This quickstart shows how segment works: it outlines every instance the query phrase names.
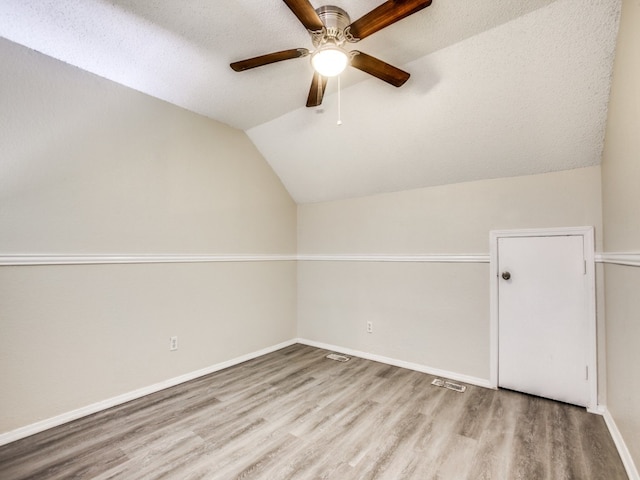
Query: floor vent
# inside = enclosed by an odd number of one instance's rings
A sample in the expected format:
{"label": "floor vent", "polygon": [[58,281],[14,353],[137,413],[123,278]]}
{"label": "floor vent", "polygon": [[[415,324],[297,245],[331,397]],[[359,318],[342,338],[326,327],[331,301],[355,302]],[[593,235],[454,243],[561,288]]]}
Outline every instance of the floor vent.
{"label": "floor vent", "polygon": [[327,355],[326,358],[337,361],[342,362],[346,362],[351,359],[350,358],[346,356],[334,353],[331,353]]}
{"label": "floor vent", "polygon": [[440,387],[445,387],[445,388],[459,392],[465,392],[466,388],[467,387],[456,383],[436,378],[431,383],[432,385]]}

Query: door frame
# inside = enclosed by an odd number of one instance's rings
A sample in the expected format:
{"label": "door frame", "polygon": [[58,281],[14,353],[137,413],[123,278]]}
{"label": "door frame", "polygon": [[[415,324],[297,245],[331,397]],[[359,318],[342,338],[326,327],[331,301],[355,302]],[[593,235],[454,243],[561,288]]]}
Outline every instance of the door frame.
{"label": "door frame", "polygon": [[538,229],[490,230],[490,381],[491,387],[497,389],[499,380],[499,330],[498,299],[499,285],[498,256],[498,238],[565,236],[582,236],[587,280],[587,310],[588,320],[587,347],[588,387],[589,391],[587,409],[596,413],[598,407],[597,354],[597,343],[595,261],[594,227],[590,226],[580,227],[548,228]]}

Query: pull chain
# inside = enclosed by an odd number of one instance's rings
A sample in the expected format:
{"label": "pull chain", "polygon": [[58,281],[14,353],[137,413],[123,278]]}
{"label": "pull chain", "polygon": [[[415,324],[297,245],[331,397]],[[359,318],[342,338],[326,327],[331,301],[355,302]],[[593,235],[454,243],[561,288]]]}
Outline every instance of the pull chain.
{"label": "pull chain", "polygon": [[340,75],[338,75],[338,117],[337,124],[338,126],[342,125],[341,116],[341,90]]}

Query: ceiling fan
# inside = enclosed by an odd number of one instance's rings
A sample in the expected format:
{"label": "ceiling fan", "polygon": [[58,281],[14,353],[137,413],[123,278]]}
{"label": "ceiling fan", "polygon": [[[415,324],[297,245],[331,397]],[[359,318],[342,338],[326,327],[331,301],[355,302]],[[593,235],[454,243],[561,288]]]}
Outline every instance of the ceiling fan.
{"label": "ceiling fan", "polygon": [[347,51],[344,47],[346,42],[354,43],[430,5],[433,0],[388,0],[354,22],[350,20],[349,15],[341,8],[329,5],[314,9],[309,0],[283,0],[296,16],[310,34],[315,50],[311,51],[305,48],[299,48],[281,51],[231,63],[231,68],[238,72],[273,63],[302,57],[311,56],[314,73],[306,105],[312,107],[321,105],[328,78],[339,74],[349,65],[384,81],[396,87],[402,86],[408,79],[410,74],[381,60],[356,50]]}

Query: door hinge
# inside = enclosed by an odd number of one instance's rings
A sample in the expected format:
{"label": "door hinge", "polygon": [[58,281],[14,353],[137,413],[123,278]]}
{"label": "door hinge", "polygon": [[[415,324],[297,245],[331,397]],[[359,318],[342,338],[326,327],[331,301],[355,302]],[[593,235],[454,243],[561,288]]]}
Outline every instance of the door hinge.
{"label": "door hinge", "polygon": [[589,367],[587,366],[586,365],[585,370],[586,375],[585,379],[588,380],[589,378]]}
{"label": "door hinge", "polygon": [[586,275],[587,271],[587,261],[585,260],[583,260],[583,275]]}

